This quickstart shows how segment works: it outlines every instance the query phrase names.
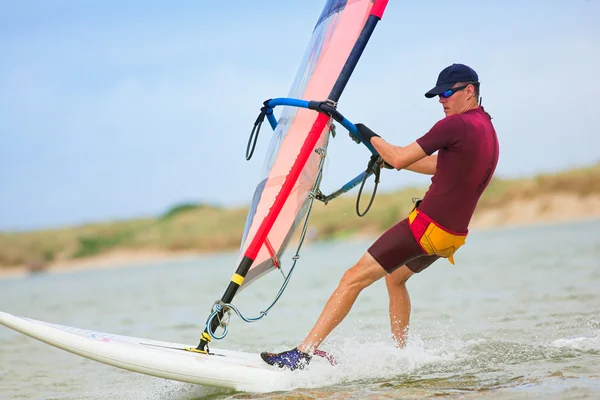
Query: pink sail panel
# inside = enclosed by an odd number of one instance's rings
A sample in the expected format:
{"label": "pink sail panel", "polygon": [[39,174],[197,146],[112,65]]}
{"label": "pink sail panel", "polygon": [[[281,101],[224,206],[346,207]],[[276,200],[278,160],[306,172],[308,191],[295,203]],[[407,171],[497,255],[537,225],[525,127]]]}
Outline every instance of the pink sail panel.
{"label": "pink sail panel", "polygon": [[[338,77],[370,13],[373,4],[372,0],[328,1],[317,25],[289,96],[306,100],[326,100]],[[274,134],[266,164],[265,176],[257,188],[248,217],[241,249],[241,258],[246,252],[266,217],[289,174],[319,114],[313,110],[284,107]],[[307,161],[267,236],[268,244],[262,243],[254,262],[244,281],[245,286],[262,274],[273,269],[272,253],[275,252],[280,258],[294,232],[306,213],[310,192],[318,175],[320,156],[313,151],[315,148],[326,147],[327,134],[330,124],[325,123]]]}

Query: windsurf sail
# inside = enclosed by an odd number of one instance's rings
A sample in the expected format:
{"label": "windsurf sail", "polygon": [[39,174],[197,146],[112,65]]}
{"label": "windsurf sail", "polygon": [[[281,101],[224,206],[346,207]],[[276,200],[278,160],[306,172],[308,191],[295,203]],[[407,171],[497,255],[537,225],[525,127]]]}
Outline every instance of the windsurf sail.
{"label": "windsurf sail", "polygon": [[[261,178],[253,196],[242,239],[239,264],[221,300],[222,303],[230,303],[240,288],[245,287],[262,275],[278,267],[282,256],[294,233],[302,222],[313,199],[315,184],[320,178],[322,162],[328,143],[329,134],[334,120],[339,122],[357,137],[356,128],[337,111],[337,104],[348,81],[374,29],[387,6],[388,0],[328,0],[320,14],[289,94],[288,98],[266,100],[255,126],[260,126],[265,116],[274,130]],[[223,310],[219,309],[217,318],[210,318],[197,350],[204,351],[223,314]],[[357,185],[358,177],[336,193],[341,193]],[[283,107],[278,120],[274,116],[272,109],[277,106]],[[364,144],[374,152],[369,143]]]}

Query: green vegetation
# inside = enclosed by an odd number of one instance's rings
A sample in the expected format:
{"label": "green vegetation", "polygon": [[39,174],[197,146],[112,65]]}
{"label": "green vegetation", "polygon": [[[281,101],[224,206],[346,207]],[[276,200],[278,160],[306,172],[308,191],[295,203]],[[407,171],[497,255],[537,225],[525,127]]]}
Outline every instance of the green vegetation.
{"label": "green vegetation", "polygon": [[[52,262],[92,256],[115,250],[146,250],[211,252],[239,248],[248,208],[221,208],[204,204],[183,203],[175,206],[157,218],[136,219],[86,225],[49,230],[14,233],[0,233],[0,267],[27,265],[34,267]],[[356,190],[326,205],[315,201],[310,222],[312,240],[333,240],[350,237],[357,234],[376,234],[391,226],[409,212],[412,205],[412,197],[423,196],[426,188],[412,187],[389,193],[378,193],[374,203],[366,217],[358,218],[355,212]],[[494,208],[507,202],[535,198],[541,194],[570,193],[580,196],[600,194],[600,163],[590,167],[516,180],[494,179],[483,196],[477,211]],[[370,193],[365,193],[361,202],[361,208],[367,205]]]}
{"label": "green vegetation", "polygon": [[216,207],[212,207],[204,204],[196,203],[191,203],[183,203],[176,205],[172,207],[165,213],[159,219],[166,220],[171,219],[179,215],[193,211],[197,211],[206,208],[218,208]]}

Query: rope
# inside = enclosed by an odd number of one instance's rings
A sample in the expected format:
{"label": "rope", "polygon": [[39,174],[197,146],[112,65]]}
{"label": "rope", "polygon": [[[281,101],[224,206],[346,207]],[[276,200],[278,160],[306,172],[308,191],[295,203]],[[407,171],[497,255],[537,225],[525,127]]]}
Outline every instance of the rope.
{"label": "rope", "polygon": [[[377,191],[378,185],[380,181],[380,174],[381,168],[379,162],[379,156],[373,155],[369,162],[357,196],[356,205],[356,212],[359,217],[364,217],[370,209],[372,205]],[[362,214],[359,210],[360,201],[363,189],[369,174],[372,170],[374,174],[375,183],[372,195],[368,204],[364,212]]]}
{"label": "rope", "polygon": [[268,100],[264,102],[264,106],[260,110],[260,112],[255,122],[248,140],[246,152],[246,160],[250,160],[254,152],[257,141],[261,127],[265,117],[273,113],[273,109],[268,106]]}

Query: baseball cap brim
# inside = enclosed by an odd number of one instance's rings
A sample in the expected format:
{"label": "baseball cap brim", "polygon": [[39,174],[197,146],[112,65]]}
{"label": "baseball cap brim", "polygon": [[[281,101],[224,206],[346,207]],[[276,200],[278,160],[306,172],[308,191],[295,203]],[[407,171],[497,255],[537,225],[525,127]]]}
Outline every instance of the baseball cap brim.
{"label": "baseball cap brim", "polygon": [[456,83],[454,82],[450,83],[446,83],[438,85],[433,88],[426,93],[425,92],[425,97],[428,98],[432,98],[439,95],[440,94],[451,88]]}

